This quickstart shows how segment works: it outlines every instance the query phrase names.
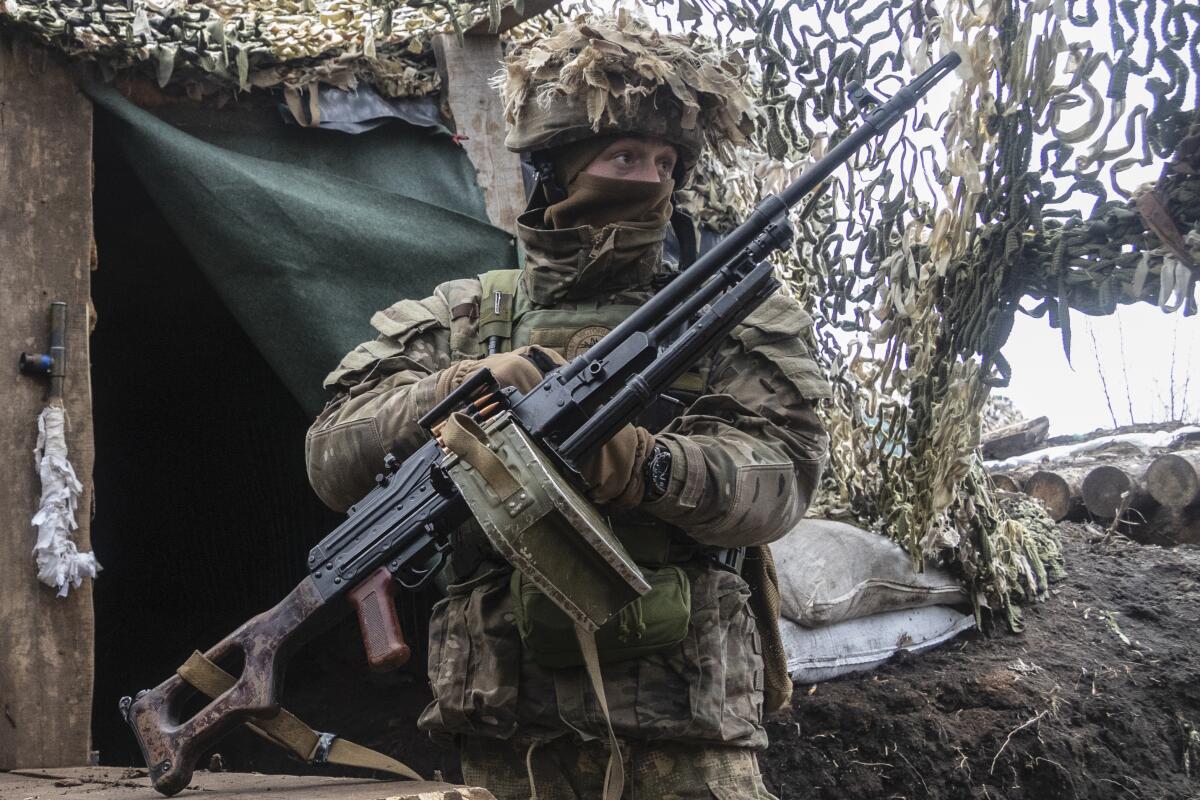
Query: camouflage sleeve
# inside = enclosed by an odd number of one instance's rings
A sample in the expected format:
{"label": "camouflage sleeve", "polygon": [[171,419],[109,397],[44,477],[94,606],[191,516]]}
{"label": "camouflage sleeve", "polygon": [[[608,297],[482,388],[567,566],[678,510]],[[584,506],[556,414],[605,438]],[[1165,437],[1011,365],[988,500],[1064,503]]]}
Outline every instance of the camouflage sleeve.
{"label": "camouflage sleeve", "polygon": [[790,298],[777,293],[745,321],[715,354],[706,374],[707,392],[656,438],[670,447],[672,462],[670,481],[665,495],[642,505],[642,509],[685,530],[701,543],[727,547],[765,544],[783,536],[804,514],[816,488],[827,456],[828,439],[815,412],[815,402],[830,396],[830,388],[810,356],[811,321]]}
{"label": "camouflage sleeve", "polygon": [[319,497],[334,510],[344,510],[368,492],[387,452],[406,454],[416,450],[427,438],[416,421],[433,407],[437,373],[450,365],[452,359],[451,306],[444,285],[423,301],[404,300],[372,316],[371,324],[381,335],[353,349],[325,379],[324,386],[337,392],[308,430],[305,445],[308,479]]}

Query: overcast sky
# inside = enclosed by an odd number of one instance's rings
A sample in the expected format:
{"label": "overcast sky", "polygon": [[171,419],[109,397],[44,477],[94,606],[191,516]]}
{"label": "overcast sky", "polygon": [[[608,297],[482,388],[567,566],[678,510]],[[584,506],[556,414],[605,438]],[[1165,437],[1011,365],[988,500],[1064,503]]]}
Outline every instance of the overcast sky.
{"label": "overcast sky", "polygon": [[[1171,418],[1172,385],[1174,389],[1174,419],[1200,420],[1200,318],[1165,313],[1145,303],[1120,307],[1116,315],[1098,318],[1072,313],[1072,359],[1069,365],[1062,349],[1060,332],[1050,328],[1044,319],[1031,319],[1019,314],[1005,353],[1014,370],[1010,388],[998,391],[1010,397],[1026,417],[1045,415],[1051,419],[1051,435],[1089,431],[1099,427],[1112,427],[1114,414],[1118,423],[1163,421]],[[1112,414],[1105,396],[1105,384],[1111,401]]]}

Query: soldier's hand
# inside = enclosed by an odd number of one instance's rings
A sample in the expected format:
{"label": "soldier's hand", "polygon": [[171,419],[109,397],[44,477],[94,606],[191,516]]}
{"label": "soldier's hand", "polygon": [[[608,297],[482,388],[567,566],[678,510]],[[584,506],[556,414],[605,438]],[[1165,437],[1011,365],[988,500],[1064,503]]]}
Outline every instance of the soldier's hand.
{"label": "soldier's hand", "polygon": [[480,368],[488,368],[501,386],[513,386],[523,393],[528,392],[540,382],[544,375],[533,359],[536,358],[543,363],[551,363],[556,366],[564,364],[565,360],[555,351],[537,346],[527,346],[508,353],[495,354],[481,359],[460,361],[443,370],[439,376],[436,387],[436,398],[438,403]]}
{"label": "soldier's hand", "polygon": [[[654,437],[644,428],[626,425],[609,442],[582,462],[580,472],[589,488],[588,494],[596,503],[609,503],[631,507],[641,502],[644,492],[643,465],[654,444]],[[566,361],[555,351],[537,346],[528,346],[506,353],[492,355],[481,359],[460,361],[443,370],[439,376],[436,387],[436,398],[438,403],[475,372],[486,366],[501,385],[514,387],[523,392],[529,392],[542,380],[544,374],[535,361],[545,364],[563,365]]]}
{"label": "soldier's hand", "polygon": [[646,428],[627,424],[597,452],[590,455],[581,465],[580,472],[589,487],[588,495],[597,503],[611,503],[618,506],[631,507],[638,505],[643,500],[644,490],[643,464],[653,448],[654,438]]}

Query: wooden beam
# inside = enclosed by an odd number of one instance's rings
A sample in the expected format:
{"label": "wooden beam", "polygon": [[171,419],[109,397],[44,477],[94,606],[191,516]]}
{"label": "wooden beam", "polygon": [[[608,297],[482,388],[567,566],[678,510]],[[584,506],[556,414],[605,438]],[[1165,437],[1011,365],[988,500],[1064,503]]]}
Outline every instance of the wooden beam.
{"label": "wooden beam", "polygon": [[501,11],[499,28],[495,31],[490,30],[490,21],[487,16],[466,29],[464,33],[469,36],[495,34],[504,33],[519,24],[543,13],[558,4],[561,0],[525,0],[521,13],[517,11],[515,4],[509,4],[504,6]]}
{"label": "wooden beam", "polygon": [[89,372],[88,321],[92,235],[92,108],[59,58],[40,48],[0,37],[0,245],[0,537],[0,770],[22,767],[87,764],[89,755],[93,676],[94,629],[91,585],[87,582],[64,598],[37,580],[31,554],[36,533],[29,523],[39,503],[40,483],[33,462],[37,416],[44,405],[45,383],[17,374],[17,358],[20,351],[43,351],[48,342],[50,302],[57,299],[68,303],[66,399],[69,457],[84,488],[77,512],[79,528],[73,535],[80,551],[90,550],[93,448]]}
{"label": "wooden beam", "polygon": [[525,207],[525,193],[519,157],[504,147],[505,129],[502,104],[499,95],[489,84],[489,80],[500,68],[501,49],[498,36],[470,36],[460,39],[448,33],[434,38],[435,53],[441,74],[443,96],[458,134],[465,137],[463,145],[476,169],[478,182],[483,191],[489,220],[493,225],[512,234],[516,233],[516,220]]}
{"label": "wooden beam", "polygon": [[996,430],[982,436],[982,451],[984,459],[1004,459],[1030,452],[1041,446],[1046,440],[1049,428],[1049,418],[1044,416],[1031,420],[1024,420]]}

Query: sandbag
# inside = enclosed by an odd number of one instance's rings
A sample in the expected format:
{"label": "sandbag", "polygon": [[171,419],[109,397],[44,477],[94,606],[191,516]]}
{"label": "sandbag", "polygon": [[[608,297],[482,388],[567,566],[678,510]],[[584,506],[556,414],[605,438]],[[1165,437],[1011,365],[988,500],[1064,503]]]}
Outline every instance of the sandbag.
{"label": "sandbag", "polygon": [[888,611],[939,605],[967,604],[968,598],[958,581],[945,569],[928,568],[922,574],[915,570],[908,554],[898,545],[885,537],[842,522],[810,519],[801,521],[789,535],[771,545],[779,576],[783,618],[813,628]]}
{"label": "sandbag", "polygon": [[921,608],[886,612],[862,618],[844,621],[822,628],[807,628],[785,619],[779,622],[790,676],[795,683],[806,684],[820,682],[853,672],[870,670],[884,663],[901,650],[917,653],[923,652],[946,642],[975,625],[974,617],[947,606],[930,606]]}

